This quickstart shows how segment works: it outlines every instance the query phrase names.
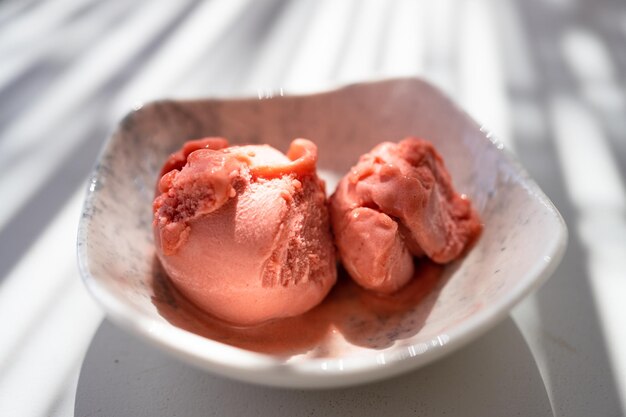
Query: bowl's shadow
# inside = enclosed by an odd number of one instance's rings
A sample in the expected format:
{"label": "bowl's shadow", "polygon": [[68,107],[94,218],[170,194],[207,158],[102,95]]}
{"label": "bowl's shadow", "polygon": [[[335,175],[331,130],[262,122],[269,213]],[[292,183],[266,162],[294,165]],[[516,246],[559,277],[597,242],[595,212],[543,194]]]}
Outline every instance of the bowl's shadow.
{"label": "bowl's shadow", "polygon": [[228,415],[307,416],[311,415],[340,416],[356,415],[365,417],[386,415],[405,416],[423,415],[434,416],[492,416],[515,415],[552,416],[548,395],[532,355],[515,323],[507,319],[483,337],[442,360],[416,371],[386,381],[350,388],[308,391],[268,388],[237,382],[210,374],[182,363],[130,336],[106,321],[100,327],[84,360],[76,394],[75,416],[115,416]]}
{"label": "bowl's shadow", "polygon": [[391,346],[396,340],[409,338],[419,332],[436,302],[438,294],[453,273],[454,267],[444,268],[429,261],[420,260],[416,265],[416,273],[414,279],[398,293],[390,296],[377,295],[354,284],[343,269],[339,268],[338,282],[323,302],[311,311],[297,317],[275,320],[255,327],[235,327],[202,312],[176,290],[155,257],[153,264],[153,304],[157,307],[159,314],[175,326],[216,341],[252,351],[277,355],[289,355],[310,352],[312,357],[328,355],[326,342],[336,331],[352,344],[363,347],[381,349]]}

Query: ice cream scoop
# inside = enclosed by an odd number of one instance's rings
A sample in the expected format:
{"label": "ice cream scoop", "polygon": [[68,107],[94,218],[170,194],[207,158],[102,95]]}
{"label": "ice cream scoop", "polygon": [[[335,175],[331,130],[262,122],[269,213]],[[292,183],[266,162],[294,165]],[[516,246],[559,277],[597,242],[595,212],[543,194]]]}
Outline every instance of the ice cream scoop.
{"label": "ice cream scoop", "polygon": [[251,325],[277,318],[299,315],[321,302],[336,281],[335,251],[330,230],[324,183],[316,174],[317,146],[310,141],[301,138],[293,141],[286,155],[267,145],[228,146],[228,142],[221,138],[206,138],[188,142],[177,152],[171,155],[164,165],[153,205],[154,218],[153,225],[157,254],[165,270],[178,290],[192,302],[212,315],[236,324]]}
{"label": "ice cream scoop", "polygon": [[407,138],[398,143],[385,142],[378,145],[360,158],[358,162],[340,182],[330,201],[330,210],[332,227],[341,262],[354,280],[363,287],[383,293],[391,293],[402,287],[414,276],[414,257],[426,256],[438,263],[446,263],[460,256],[464,250],[480,233],[482,227],[478,215],[467,198],[456,193],[442,159],[430,142],[414,138]]}

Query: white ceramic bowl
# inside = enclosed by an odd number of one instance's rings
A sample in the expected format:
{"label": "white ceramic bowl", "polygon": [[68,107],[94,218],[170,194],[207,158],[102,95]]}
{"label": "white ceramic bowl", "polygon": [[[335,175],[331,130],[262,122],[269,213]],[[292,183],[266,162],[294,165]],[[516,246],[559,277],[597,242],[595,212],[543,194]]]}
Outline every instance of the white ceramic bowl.
{"label": "white ceramic bowl", "polygon": [[[316,95],[233,100],[163,101],[149,104],[127,116],[107,143],[93,173],[79,229],[78,252],[81,273],[87,287],[112,320],[124,328],[184,360],[212,372],[245,381],[283,387],[337,387],[373,381],[411,370],[430,362],[471,341],[503,319],[514,305],[546,280],[558,264],[566,247],[567,232],[562,218],[547,197],[503,148],[438,90],[418,79],[402,79],[348,86]],[[467,194],[480,212],[485,226],[481,238],[466,257],[449,265],[417,306],[380,316],[379,311],[365,318],[360,335],[345,334],[335,329],[322,336],[307,334],[308,325],[299,332],[286,334],[292,350],[275,350],[258,329],[232,339],[214,331],[212,323],[180,301],[155,262],[151,225],[151,204],[158,173],[165,157],[188,139],[222,135],[234,143],[267,143],[284,151],[294,137],[307,137],[319,145],[321,174],[327,178],[329,191],[361,154],[382,140],[399,140],[409,135],[430,139],[442,154],[459,192]],[[264,343],[261,350],[254,346],[258,340]]]}

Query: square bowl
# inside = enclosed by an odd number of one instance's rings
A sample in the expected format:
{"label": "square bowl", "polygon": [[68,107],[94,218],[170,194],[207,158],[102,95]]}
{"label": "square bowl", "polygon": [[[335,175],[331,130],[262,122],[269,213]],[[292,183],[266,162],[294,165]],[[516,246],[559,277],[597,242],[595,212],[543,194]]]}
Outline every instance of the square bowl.
{"label": "square bowl", "polygon": [[[377,380],[420,367],[468,343],[503,319],[517,302],[544,282],[558,265],[566,246],[567,229],[559,213],[521,166],[485,131],[438,90],[422,80],[411,78],[350,85],[337,90],[303,96],[280,96],[262,99],[163,101],[148,104],[126,116],[105,146],[91,177],[78,232],[78,255],[81,274],[88,289],[115,323],[159,347],[196,366],[235,379],[272,386],[309,388],[346,386]],[[329,324],[323,333],[311,339],[307,333],[309,326],[301,326],[298,332],[284,334],[291,351],[271,349],[273,340],[264,340],[263,327],[236,335],[221,333],[219,324],[183,302],[162,272],[156,260],[152,231],[152,203],[158,174],[165,158],[185,141],[207,136],[223,136],[233,144],[266,143],[284,151],[293,138],[306,137],[317,143],[319,150],[319,171],[330,191],[360,156],[381,141],[416,136],[431,141],[444,158],[458,192],[468,195],[484,222],[484,233],[465,257],[447,265],[415,306],[383,314],[376,311],[376,300],[360,334],[347,334]]]}

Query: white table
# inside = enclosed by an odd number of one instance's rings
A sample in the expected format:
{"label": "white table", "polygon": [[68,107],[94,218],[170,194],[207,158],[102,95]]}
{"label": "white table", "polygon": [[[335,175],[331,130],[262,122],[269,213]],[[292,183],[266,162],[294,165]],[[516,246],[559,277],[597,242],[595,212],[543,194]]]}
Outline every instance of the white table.
{"label": "white table", "polygon": [[[0,3],[0,195],[4,197],[0,209],[0,416],[344,415],[492,415],[619,416],[626,410],[626,303],[626,187],[626,3],[609,0],[452,0],[438,1],[322,0],[225,0],[135,1],[14,0]],[[321,391],[289,391],[252,386],[209,375],[170,358],[112,326],[84,290],[75,265],[75,233],[87,175],[108,132],[134,104],[162,97],[186,97],[263,95],[270,91],[305,92],[352,81],[417,74],[442,87],[475,117],[495,132],[518,157],[560,210],[570,229],[569,247],[561,265],[546,285],[516,308],[507,320],[467,347],[423,369],[387,381],[348,389]]]}

